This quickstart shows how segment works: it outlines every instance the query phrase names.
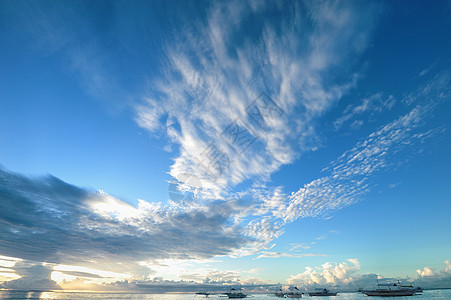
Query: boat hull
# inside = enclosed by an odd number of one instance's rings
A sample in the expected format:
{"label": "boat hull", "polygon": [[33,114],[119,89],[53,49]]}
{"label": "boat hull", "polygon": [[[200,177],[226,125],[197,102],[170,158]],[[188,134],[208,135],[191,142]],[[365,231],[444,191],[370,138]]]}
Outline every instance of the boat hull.
{"label": "boat hull", "polygon": [[327,293],[308,293],[310,297],[311,296],[336,296],[337,294],[337,292],[329,292]]}
{"label": "boat hull", "polygon": [[248,296],[245,294],[229,294],[227,295],[229,299],[240,299],[245,298]]}
{"label": "boat hull", "polygon": [[412,296],[416,293],[415,292],[414,290],[397,290],[399,291],[394,290],[380,291],[382,290],[376,291],[378,290],[374,291],[363,291],[363,295],[364,294],[368,296],[390,297]]}

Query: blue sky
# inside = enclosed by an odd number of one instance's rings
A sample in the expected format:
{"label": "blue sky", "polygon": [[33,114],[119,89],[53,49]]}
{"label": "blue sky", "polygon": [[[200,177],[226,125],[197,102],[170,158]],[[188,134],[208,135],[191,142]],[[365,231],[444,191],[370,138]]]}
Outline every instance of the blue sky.
{"label": "blue sky", "polygon": [[319,2],[116,1],[63,3],[56,1],[0,1],[0,200],[0,280],[3,288],[40,287],[74,289],[132,289],[180,284],[205,285],[246,285],[251,289],[266,284],[352,288],[373,283],[376,278],[401,278],[428,286],[451,287],[451,276],[449,228],[451,161],[450,111],[450,2],[331,1]]}

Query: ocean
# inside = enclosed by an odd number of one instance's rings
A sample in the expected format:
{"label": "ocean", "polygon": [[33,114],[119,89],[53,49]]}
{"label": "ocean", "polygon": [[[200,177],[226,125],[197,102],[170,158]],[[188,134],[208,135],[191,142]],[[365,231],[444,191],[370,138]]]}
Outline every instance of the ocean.
{"label": "ocean", "polygon": [[[85,299],[94,300],[152,300],[189,300],[187,299],[198,300],[205,299],[205,296],[201,296],[192,294],[144,294],[122,293],[108,293],[86,292],[55,292],[19,291],[0,291],[0,299],[36,299],[69,300],[81,300]],[[305,296],[302,298],[317,299],[334,299],[338,300],[343,299],[350,300],[363,299],[367,299],[371,298],[376,299],[409,299],[413,300],[430,299],[440,300],[447,299],[451,299],[451,289],[446,290],[430,290],[424,291],[421,295],[417,295],[410,297],[389,297],[385,298],[377,297],[370,297],[357,293],[340,293],[334,297],[313,297]],[[251,294],[246,299],[258,300],[281,299],[276,297],[268,295],[263,295]],[[217,295],[211,295],[206,299],[228,299]]]}

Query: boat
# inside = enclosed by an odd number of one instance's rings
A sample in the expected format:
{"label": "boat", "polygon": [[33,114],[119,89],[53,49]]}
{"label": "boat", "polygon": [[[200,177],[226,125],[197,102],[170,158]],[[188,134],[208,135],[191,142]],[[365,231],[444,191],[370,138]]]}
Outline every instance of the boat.
{"label": "boat", "polygon": [[280,290],[278,291],[273,294],[275,297],[284,298],[286,297],[286,293],[283,292],[282,289],[278,289]]}
{"label": "boat", "polygon": [[302,298],[302,294],[298,288],[296,287],[294,287],[294,289],[287,293],[286,292],[286,297],[289,298]]}
{"label": "boat", "polygon": [[394,283],[395,284],[379,284],[376,286],[381,287],[385,287],[383,288],[377,288],[373,290],[363,290],[362,293],[368,296],[390,297],[412,296],[418,291],[411,286],[402,286],[398,281],[398,284]]}
{"label": "boat", "polygon": [[415,291],[409,289],[399,290],[391,290],[377,289],[375,290],[369,290],[363,291],[363,294],[370,296],[390,297],[405,296],[413,296],[415,293]]}
{"label": "boat", "polygon": [[196,292],[196,295],[201,295],[207,297],[212,293],[206,292]]}
{"label": "boat", "polygon": [[248,295],[237,290],[233,288],[229,291],[231,292],[224,293],[229,299],[233,299],[246,298],[247,296]]}
{"label": "boat", "polygon": [[286,294],[286,297],[289,298],[302,298],[302,294],[298,293],[290,292]]}
{"label": "boat", "polygon": [[309,296],[336,296],[337,294],[337,292],[332,292],[325,288],[323,289],[318,288],[313,292],[308,292]]}

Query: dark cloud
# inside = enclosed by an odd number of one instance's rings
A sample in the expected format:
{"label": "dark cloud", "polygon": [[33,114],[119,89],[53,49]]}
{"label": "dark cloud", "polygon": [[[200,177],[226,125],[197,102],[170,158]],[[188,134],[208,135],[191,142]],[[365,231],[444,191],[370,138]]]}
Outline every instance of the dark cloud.
{"label": "dark cloud", "polygon": [[[111,196],[93,191],[82,189],[62,181],[52,176],[37,178],[31,178],[0,169],[0,254],[29,260],[53,263],[97,262],[110,262],[132,263],[144,259],[173,258],[204,258],[227,254],[247,241],[246,239],[230,227],[228,220],[233,210],[224,203],[211,204],[208,208],[170,209],[163,207],[156,209],[138,209],[130,207],[136,214],[125,219],[94,212],[90,203],[105,201],[105,197]],[[117,199],[113,199],[118,203],[128,205]]]}
{"label": "dark cloud", "polygon": [[39,264],[32,263],[24,261],[21,261],[16,263],[14,267],[16,273],[21,276],[21,278],[14,280],[6,282],[0,283],[0,288],[3,288],[15,290],[20,290],[24,289],[31,290],[56,290],[61,288],[56,282],[51,279],[52,265],[48,265],[46,266]]}

